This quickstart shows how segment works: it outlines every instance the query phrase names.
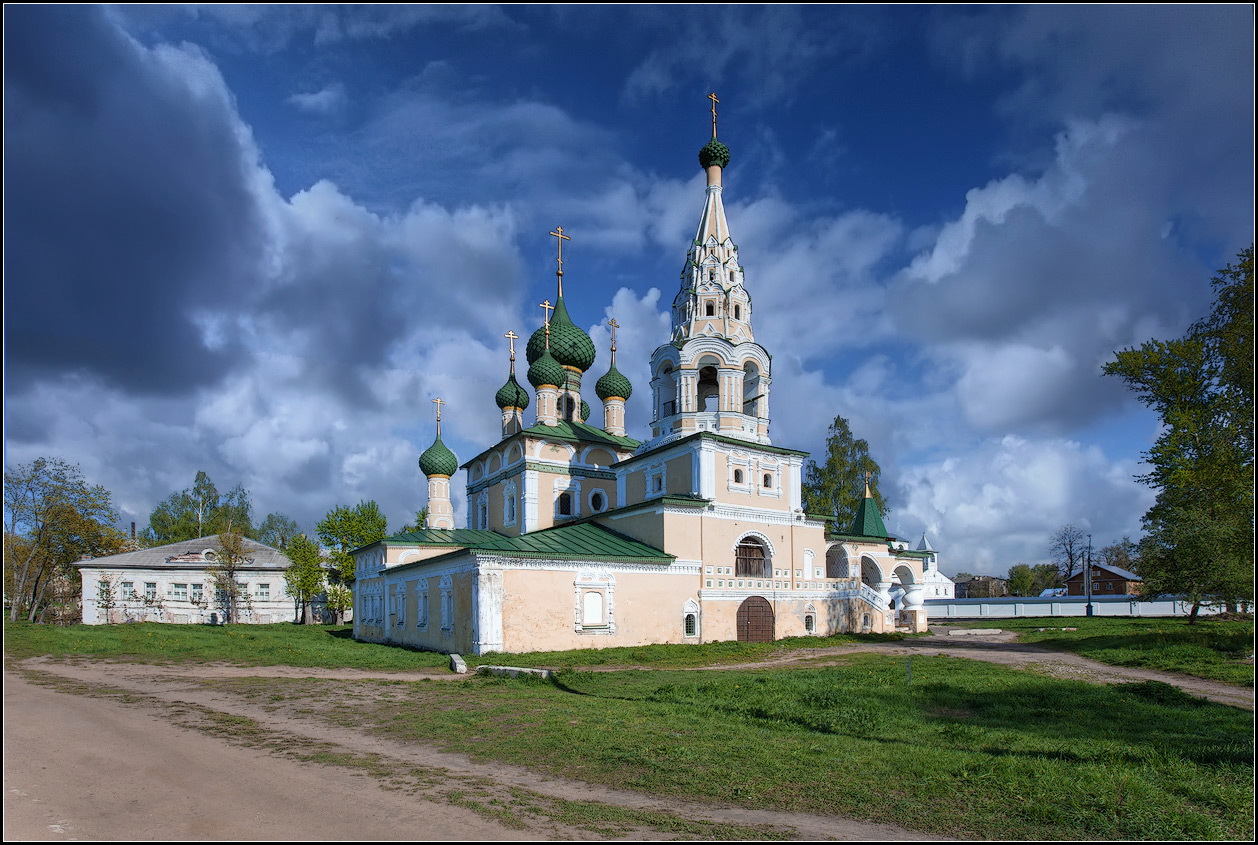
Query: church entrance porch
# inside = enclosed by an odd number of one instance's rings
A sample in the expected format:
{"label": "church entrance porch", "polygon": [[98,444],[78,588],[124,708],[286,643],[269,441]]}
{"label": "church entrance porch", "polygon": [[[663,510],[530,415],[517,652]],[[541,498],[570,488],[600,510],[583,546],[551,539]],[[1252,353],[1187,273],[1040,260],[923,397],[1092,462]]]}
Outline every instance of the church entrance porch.
{"label": "church entrance porch", "polygon": [[772,642],[775,638],[774,614],[771,604],[761,596],[750,596],[738,608],[736,620],[737,640],[745,642]]}

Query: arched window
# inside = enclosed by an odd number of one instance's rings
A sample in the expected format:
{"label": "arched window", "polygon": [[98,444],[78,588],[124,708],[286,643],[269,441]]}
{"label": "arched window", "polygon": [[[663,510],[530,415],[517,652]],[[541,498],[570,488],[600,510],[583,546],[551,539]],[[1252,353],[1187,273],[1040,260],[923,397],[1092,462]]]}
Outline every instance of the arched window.
{"label": "arched window", "polygon": [[710,317],[715,316],[715,304],[712,302],[707,302],[705,308],[705,316]]}
{"label": "arched window", "polygon": [[826,559],[826,578],[846,578],[851,577],[847,555],[841,546],[834,546],[827,552]]}
{"label": "arched window", "polygon": [[734,469],[733,475],[734,483],[739,484],[743,484],[743,471],[740,469]]}
{"label": "arched window", "polygon": [[773,485],[773,477],[771,473],[764,473],[762,481],[762,486],[766,488],[771,488]]}
{"label": "arched window", "polygon": [[804,618],[804,627],[807,634],[814,634],[816,631],[815,615],[811,614],[806,614]]}
{"label": "arched window", "polygon": [[684,636],[689,637],[697,636],[697,619],[695,613],[686,613],[684,619]]}
{"label": "arched window", "polygon": [[715,281],[715,276],[716,274],[714,269],[709,269],[708,276],[709,281]]}
{"label": "arched window", "polygon": [[744,390],[743,405],[743,413],[752,416],[759,416],[759,401],[761,397],[760,370],[754,361],[747,361],[744,368],[743,386]]}
{"label": "arched window", "polygon": [[698,411],[714,411],[718,410],[720,388],[718,378],[718,372],[716,366],[705,366],[700,369],[697,389]]}
{"label": "arched window", "polygon": [[568,516],[572,515],[572,500],[571,493],[564,492],[559,495],[558,502],[558,513],[562,516]]}
{"label": "arched window", "polygon": [[666,362],[661,368],[659,374],[659,381],[658,400],[660,404],[657,419],[663,419],[677,414],[677,383],[672,366]]}
{"label": "arched window", "polygon": [[583,597],[583,611],[582,624],[587,625],[604,625],[603,602],[603,596],[601,592],[587,591]]}
{"label": "arched window", "polygon": [[732,284],[735,280],[735,274],[732,268],[729,272],[728,277],[729,275],[729,280]]}
{"label": "arched window", "polygon": [[741,320],[741,309],[739,305],[734,305],[734,316],[736,320]]}
{"label": "arched window", "polygon": [[735,575],[739,577],[764,578],[771,577],[770,568],[765,549],[759,542],[751,538],[747,538],[739,543],[736,549]]}
{"label": "arched window", "polygon": [[576,412],[576,402],[570,394],[564,394],[561,400],[561,417],[569,421],[574,421]]}

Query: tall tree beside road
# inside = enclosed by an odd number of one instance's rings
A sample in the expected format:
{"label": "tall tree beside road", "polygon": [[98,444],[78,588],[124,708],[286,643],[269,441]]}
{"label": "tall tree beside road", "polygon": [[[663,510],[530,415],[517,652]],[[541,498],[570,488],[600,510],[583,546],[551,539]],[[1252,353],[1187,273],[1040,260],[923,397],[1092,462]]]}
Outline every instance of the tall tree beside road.
{"label": "tall tree beside road", "polygon": [[807,462],[803,487],[804,510],[832,519],[835,529],[841,533],[849,529],[864,497],[865,473],[871,473],[869,484],[871,493],[881,515],[885,517],[889,509],[879,488],[880,468],[870,456],[867,441],[855,438],[846,419],[837,415],[829,428],[825,462],[821,466],[811,459]]}
{"label": "tall tree beside road", "polygon": [[292,563],[285,571],[284,575],[288,594],[293,597],[298,609],[297,621],[306,624],[311,624],[311,601],[324,590],[325,585],[323,569],[319,546],[305,535],[298,533],[289,540],[284,548],[284,553]]}
{"label": "tall tree beside road", "polygon": [[5,469],[4,480],[5,541],[4,545],[5,589],[10,604],[9,619],[16,620],[24,614],[31,622],[39,619],[53,597],[63,593],[67,584],[78,585],[78,573],[71,564],[85,555],[98,556],[114,553],[122,549],[126,537],[112,525],[116,519],[111,494],[101,485],[87,485],[78,466],[57,458],[40,457],[30,463]]}
{"label": "tall tree beside road", "polygon": [[1184,337],[1169,341],[1149,340],[1137,348],[1121,349],[1103,371],[1122,379],[1141,401],[1159,413],[1162,429],[1145,458],[1152,470],[1137,479],[1159,491],[1154,504],[1142,519],[1146,534],[1140,544],[1140,570],[1147,594],[1184,594],[1194,604],[1190,619],[1194,621],[1201,604],[1215,601],[1233,606],[1238,602],[1254,601],[1254,401],[1254,252],[1252,244],[1211,280],[1217,297],[1211,314],[1191,326]]}
{"label": "tall tree beside road", "polygon": [[1065,581],[1084,567],[1087,545],[1087,534],[1072,524],[1061,527],[1052,538],[1049,549],[1052,562],[1056,566],[1060,581]]}

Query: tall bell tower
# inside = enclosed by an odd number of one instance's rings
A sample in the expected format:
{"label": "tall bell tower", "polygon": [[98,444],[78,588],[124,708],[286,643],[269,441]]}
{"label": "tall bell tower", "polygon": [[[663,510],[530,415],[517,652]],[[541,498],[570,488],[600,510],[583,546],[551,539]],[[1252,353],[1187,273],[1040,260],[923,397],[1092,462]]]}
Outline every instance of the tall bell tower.
{"label": "tall bell tower", "polygon": [[730,161],[729,149],[717,139],[717,96],[711,93],[712,139],[699,151],[699,162],[707,176],[704,207],[681,273],[681,286],[672,305],[672,341],[658,348],[652,356],[652,385],[654,405],[651,446],[700,431],[709,431],[762,444],[770,444],[768,399],[771,357],[754,339],[751,299],[744,286],[744,275],[723,206],[723,170]]}

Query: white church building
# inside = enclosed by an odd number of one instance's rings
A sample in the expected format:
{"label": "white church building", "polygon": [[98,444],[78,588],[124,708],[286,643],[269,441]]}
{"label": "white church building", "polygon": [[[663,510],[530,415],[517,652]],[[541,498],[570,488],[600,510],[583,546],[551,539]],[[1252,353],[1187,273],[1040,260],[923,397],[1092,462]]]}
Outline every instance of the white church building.
{"label": "white church building", "polygon": [[[608,366],[593,383],[603,421],[591,425],[592,408],[583,396],[598,356],[589,335],[573,322],[564,300],[563,228],[551,233],[559,243],[555,301],[543,303],[543,321],[525,345],[528,390],[516,380],[514,332],[510,332],[509,376],[496,396],[502,437],[462,464],[442,441],[438,401],[436,440],[418,460],[428,484],[428,521],[423,529],[390,537],[355,550],[354,631],[356,639],[472,654],[730,640],[767,641],[781,637],[926,629],[925,591],[940,580],[935,551],[924,543],[917,550],[889,535],[868,491],[857,518],[840,533],[827,533],[826,516],[804,512],[801,491],[806,453],[774,443],[771,435],[772,357],[756,339],[752,293],[724,209],[722,177],[730,152],[717,138],[714,105],[712,137],[698,155],[708,179],[695,235],[683,258],[682,280],[671,308],[671,330],[651,356],[650,368],[651,416],[638,440],[625,419],[625,403],[635,388],[617,368],[614,319]],[[448,483],[461,468],[466,474],[468,525],[456,528]]]}

